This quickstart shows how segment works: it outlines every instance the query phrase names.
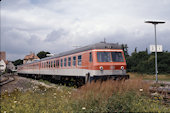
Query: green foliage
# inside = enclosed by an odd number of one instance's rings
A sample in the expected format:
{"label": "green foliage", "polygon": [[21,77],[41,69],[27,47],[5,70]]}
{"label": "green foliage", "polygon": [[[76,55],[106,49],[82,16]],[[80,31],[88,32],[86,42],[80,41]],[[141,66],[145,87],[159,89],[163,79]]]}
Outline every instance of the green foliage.
{"label": "green foliage", "polygon": [[15,66],[23,64],[23,60],[19,59],[13,62],[13,63]]}
{"label": "green foliage", "polygon": [[135,92],[132,91],[131,93],[130,91],[125,93],[120,94],[116,93],[111,96],[113,97],[110,97],[108,103],[107,108],[108,106],[108,112],[114,112],[112,111],[117,112],[164,112],[169,110],[167,108],[162,106],[158,100],[156,100],[154,101],[149,98],[145,96],[139,95]]}
{"label": "green foliage", "polygon": [[[154,74],[155,72],[155,57],[154,53],[148,54],[148,50],[146,48],[146,51],[142,51],[137,53],[137,52],[132,53],[132,55],[128,57],[127,56],[126,62],[127,60],[127,71],[130,72],[136,72],[141,73]],[[170,73],[170,53],[168,52],[161,52],[163,53],[158,53],[158,72],[162,74],[165,74]]]}
{"label": "green foliage", "polygon": [[127,44],[122,44],[121,46],[124,52],[125,58],[129,56],[128,52],[128,48]]}
{"label": "green foliage", "polygon": [[41,59],[47,57],[46,55],[51,53],[43,51],[41,51],[36,55]]}
{"label": "green foliage", "polygon": [[2,94],[1,99],[1,113],[16,113],[50,113],[67,112],[71,112],[72,110],[72,109],[69,105],[70,95],[69,97],[70,93],[69,94],[71,87],[70,89],[66,88],[59,90],[55,88],[46,88],[42,86],[38,86],[36,89],[35,87],[33,91],[30,90],[25,92],[18,91],[20,90],[15,90],[14,92],[10,94],[6,92],[7,93]]}

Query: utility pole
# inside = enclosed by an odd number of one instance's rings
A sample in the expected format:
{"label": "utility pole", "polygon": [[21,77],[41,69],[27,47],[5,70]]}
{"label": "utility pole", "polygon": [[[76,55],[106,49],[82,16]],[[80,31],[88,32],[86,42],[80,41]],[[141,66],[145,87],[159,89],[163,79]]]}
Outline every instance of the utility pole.
{"label": "utility pole", "polygon": [[157,73],[158,73],[157,60],[157,42],[156,29],[156,25],[158,24],[162,24],[166,22],[160,21],[145,21],[145,23],[150,23],[154,25],[155,41],[155,73],[156,79],[156,83],[158,83],[158,77]]}

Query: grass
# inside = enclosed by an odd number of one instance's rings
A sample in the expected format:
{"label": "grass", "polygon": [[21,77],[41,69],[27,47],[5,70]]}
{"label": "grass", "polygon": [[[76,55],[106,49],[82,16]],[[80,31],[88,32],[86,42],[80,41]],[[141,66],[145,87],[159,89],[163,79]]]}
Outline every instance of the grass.
{"label": "grass", "polygon": [[1,98],[1,113],[7,112],[26,113],[44,113],[63,112],[67,112],[71,111],[71,108],[72,107],[68,106],[68,101],[70,98],[70,89],[66,87],[61,89],[49,88],[48,90],[47,88],[42,86],[39,86],[37,87],[33,89],[35,90],[31,91],[22,92],[16,89],[13,93],[9,94],[7,92],[2,95]]}
{"label": "grass", "polygon": [[68,113],[75,112],[127,112],[139,112],[137,111],[144,112],[166,112],[170,111],[170,108],[163,105],[157,100],[151,100],[148,89],[150,84],[143,83],[142,79],[130,79],[132,80],[120,81],[113,81],[109,80],[101,83],[99,81],[95,83],[87,84],[78,89],[73,88],[64,86],[56,86],[56,88],[47,88],[41,85],[36,86],[31,90],[24,92],[17,90],[17,89],[12,93],[5,92],[5,93],[1,95],[1,112],[4,113],[12,112],[21,113],[51,113],[64,112]]}
{"label": "grass", "polygon": [[[146,74],[132,73],[127,73],[129,74],[131,79],[142,78],[140,79],[147,80],[155,80],[155,78],[156,80],[155,75]],[[170,74],[158,74],[158,80],[161,81],[170,81]]]}
{"label": "grass", "polygon": [[[79,89],[78,93],[76,92],[73,97],[75,101],[74,102],[72,106],[74,112],[78,111],[83,112],[166,112],[170,110],[170,109],[165,107],[158,101],[153,101],[150,97],[148,89],[150,85],[150,84],[143,83],[141,79],[136,79],[132,80],[128,80],[124,82],[116,81],[118,82],[113,81],[109,81],[101,83],[99,82],[85,85],[80,89]],[[139,90],[142,89],[142,91]]]}
{"label": "grass", "polygon": [[42,82],[48,85],[51,84],[50,82],[46,80],[41,79],[37,81]]}

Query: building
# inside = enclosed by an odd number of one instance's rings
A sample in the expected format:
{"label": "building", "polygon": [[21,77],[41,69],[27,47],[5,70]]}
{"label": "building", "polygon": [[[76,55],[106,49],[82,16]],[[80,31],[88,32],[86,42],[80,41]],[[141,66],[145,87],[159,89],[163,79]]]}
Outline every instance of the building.
{"label": "building", "polygon": [[0,62],[0,72],[5,72],[6,66],[6,65],[5,61],[1,59]]}
{"label": "building", "polygon": [[6,61],[6,52],[2,51],[0,51],[0,60],[4,60],[5,63]]}
{"label": "building", "polygon": [[30,55],[27,55],[24,57],[23,64],[29,63],[35,60],[39,60],[40,58],[33,53],[30,53]]}
{"label": "building", "polygon": [[9,70],[13,71],[12,72],[16,71],[16,68],[14,64],[10,61],[8,61],[6,68]]}
{"label": "building", "polygon": [[6,66],[6,61],[7,63],[6,58],[6,52],[2,51],[0,51],[0,72],[5,72]]}

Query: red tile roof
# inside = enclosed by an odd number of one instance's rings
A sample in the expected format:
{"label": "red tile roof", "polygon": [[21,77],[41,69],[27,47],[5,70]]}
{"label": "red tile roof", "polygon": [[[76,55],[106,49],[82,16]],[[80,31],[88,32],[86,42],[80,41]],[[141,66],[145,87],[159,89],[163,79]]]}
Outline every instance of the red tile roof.
{"label": "red tile roof", "polygon": [[31,55],[26,55],[24,58],[24,60],[34,59],[38,59],[40,58],[33,53],[29,54]]}

